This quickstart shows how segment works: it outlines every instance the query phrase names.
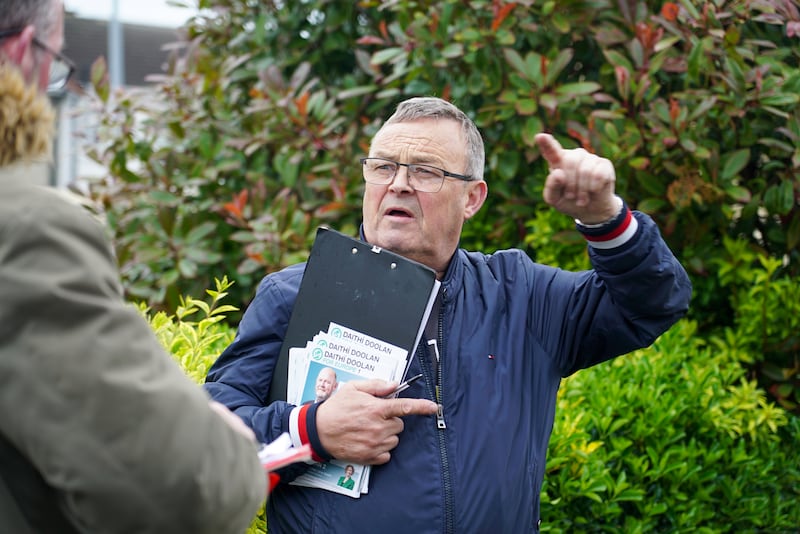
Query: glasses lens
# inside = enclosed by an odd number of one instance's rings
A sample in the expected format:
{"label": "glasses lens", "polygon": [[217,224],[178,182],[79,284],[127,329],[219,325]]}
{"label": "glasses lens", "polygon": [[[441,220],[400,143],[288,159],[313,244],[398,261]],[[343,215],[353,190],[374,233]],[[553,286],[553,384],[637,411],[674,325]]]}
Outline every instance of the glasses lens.
{"label": "glasses lens", "polygon": [[417,164],[413,164],[408,166],[409,174],[409,179],[414,189],[423,192],[438,192],[442,185],[444,178],[444,174],[441,169],[425,165]]}
{"label": "glasses lens", "polygon": [[397,171],[397,164],[391,161],[378,158],[365,158],[363,161],[363,174],[365,181],[375,184],[384,185],[391,182]]}
{"label": "glasses lens", "polygon": [[63,61],[54,57],[50,65],[48,90],[59,90],[65,86],[71,71],[71,67]]}

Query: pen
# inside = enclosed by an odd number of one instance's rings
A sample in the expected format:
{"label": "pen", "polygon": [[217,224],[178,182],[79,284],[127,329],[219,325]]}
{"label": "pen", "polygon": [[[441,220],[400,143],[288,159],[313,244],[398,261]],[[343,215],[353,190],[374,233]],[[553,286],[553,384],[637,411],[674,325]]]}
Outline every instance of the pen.
{"label": "pen", "polygon": [[409,388],[412,383],[419,379],[424,375],[418,374],[401,383],[392,393],[384,398],[391,398],[395,396],[401,392]]}

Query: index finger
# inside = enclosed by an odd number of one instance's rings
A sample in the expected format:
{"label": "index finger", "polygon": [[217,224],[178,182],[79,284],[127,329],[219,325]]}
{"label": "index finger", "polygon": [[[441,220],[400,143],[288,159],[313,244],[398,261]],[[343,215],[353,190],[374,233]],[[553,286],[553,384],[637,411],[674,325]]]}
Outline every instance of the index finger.
{"label": "index finger", "polygon": [[534,139],[538,146],[542,155],[551,167],[559,167],[561,163],[564,150],[560,144],[552,135],[544,133],[540,133],[535,135]]}
{"label": "index finger", "polygon": [[397,382],[390,382],[379,379],[368,379],[366,380],[354,380],[347,383],[351,385],[356,389],[362,392],[378,397],[382,397],[391,394],[397,385]]}
{"label": "index finger", "polygon": [[411,398],[397,398],[395,399],[388,399],[384,401],[383,409],[385,418],[400,417],[408,415],[429,415],[436,414],[438,410],[437,404],[427,399]]}

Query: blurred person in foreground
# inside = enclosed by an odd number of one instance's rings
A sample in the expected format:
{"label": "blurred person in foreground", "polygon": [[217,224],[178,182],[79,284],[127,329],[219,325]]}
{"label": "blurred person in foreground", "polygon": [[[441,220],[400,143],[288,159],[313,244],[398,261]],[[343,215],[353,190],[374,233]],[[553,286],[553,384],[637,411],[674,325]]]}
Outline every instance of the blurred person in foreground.
{"label": "blurred person in foreground", "polygon": [[253,433],[222,405],[211,401],[166,353],[135,308],[125,303],[110,247],[100,223],[57,191],[29,184],[35,168],[47,164],[55,114],[44,91],[62,88],[73,70],[70,62],[62,55],[64,8],[61,0],[0,0],[0,532],[19,534],[35,532],[244,533],[266,496],[267,479],[259,460]]}
{"label": "blurred person in foreground", "polygon": [[[502,250],[488,254],[458,248],[463,224],[480,210],[487,196],[483,140],[472,120],[452,104],[437,98],[412,98],[401,103],[372,139],[368,157],[360,160],[364,181],[362,240],[430,266],[443,284],[408,373],[425,375],[398,399],[384,399],[393,386],[379,381],[349,382],[324,402],[300,406],[266,401],[272,375],[303,274],[302,263],[265,277],[240,323],[237,336],[209,371],[205,389],[243,418],[262,441],[288,429],[297,441],[312,444],[316,459],[373,465],[368,492],[356,499],[320,489],[278,484],[267,507],[270,534],[290,532],[373,533],[530,532],[539,530],[539,500],[560,380],[580,370],[648,345],[686,313],[692,291],[687,275],[648,216],[631,210],[615,192],[615,171],[612,162],[582,149],[564,149],[552,135],[538,134],[535,140],[550,169],[544,185],[544,201],[575,221],[587,243],[593,270],[569,272],[533,262],[521,249]],[[282,475],[283,483],[300,473],[296,466]],[[386,309],[386,321],[392,321],[392,310]]]}

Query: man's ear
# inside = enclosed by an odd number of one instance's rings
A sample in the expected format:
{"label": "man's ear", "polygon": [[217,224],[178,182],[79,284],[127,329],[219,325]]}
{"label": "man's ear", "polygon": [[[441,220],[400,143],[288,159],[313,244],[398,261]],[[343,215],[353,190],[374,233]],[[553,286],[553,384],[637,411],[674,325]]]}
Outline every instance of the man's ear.
{"label": "man's ear", "polygon": [[479,211],[487,197],[488,191],[488,187],[485,181],[483,180],[470,182],[466,184],[469,189],[467,196],[467,200],[464,209],[464,216],[465,220],[469,219]]}
{"label": "man's ear", "polygon": [[12,63],[18,65],[27,80],[34,65],[32,50],[34,33],[35,30],[33,25],[28,25],[18,34],[5,38],[0,43],[0,49],[4,57]]}

